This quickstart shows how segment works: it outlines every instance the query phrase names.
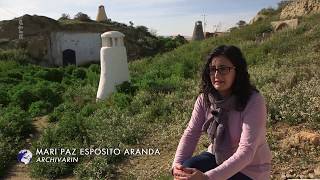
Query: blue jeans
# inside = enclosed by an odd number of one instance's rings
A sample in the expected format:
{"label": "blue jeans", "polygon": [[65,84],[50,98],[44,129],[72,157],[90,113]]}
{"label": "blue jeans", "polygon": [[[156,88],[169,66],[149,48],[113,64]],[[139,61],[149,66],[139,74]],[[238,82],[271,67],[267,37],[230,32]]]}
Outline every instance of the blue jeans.
{"label": "blue jeans", "polygon": [[[183,164],[184,167],[195,168],[204,173],[205,172],[210,170],[213,169],[218,166],[216,163],[215,156],[212,154],[208,152],[203,152],[199,155],[198,155],[186,160]],[[227,180],[252,180],[251,178],[247,176],[242,173],[239,172],[233,176]]]}

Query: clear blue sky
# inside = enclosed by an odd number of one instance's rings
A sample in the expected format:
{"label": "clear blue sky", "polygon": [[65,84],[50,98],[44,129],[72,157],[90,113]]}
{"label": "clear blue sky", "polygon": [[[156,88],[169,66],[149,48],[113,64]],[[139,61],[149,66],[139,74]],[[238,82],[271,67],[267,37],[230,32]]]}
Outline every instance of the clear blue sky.
{"label": "clear blue sky", "polygon": [[93,19],[97,18],[96,17],[99,4],[105,6],[107,16],[113,20],[127,24],[131,21],[136,25],[143,25],[160,35],[175,35],[180,34],[189,36],[192,35],[194,24],[197,20],[203,20],[203,14],[206,14],[206,31],[213,31],[217,26],[222,31],[234,26],[240,20],[244,20],[247,22],[255,16],[261,8],[276,7],[279,0],[55,0],[51,1],[43,0],[0,0],[0,20],[8,20],[26,14],[35,14],[50,17],[54,19],[58,19],[62,13],[67,13],[72,17],[79,12],[87,13]]}

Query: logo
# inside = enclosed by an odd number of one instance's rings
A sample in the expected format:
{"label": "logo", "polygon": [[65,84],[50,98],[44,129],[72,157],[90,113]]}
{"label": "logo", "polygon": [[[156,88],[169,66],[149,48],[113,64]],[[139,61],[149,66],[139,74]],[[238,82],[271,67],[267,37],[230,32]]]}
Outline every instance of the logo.
{"label": "logo", "polygon": [[26,149],[19,151],[18,156],[18,158],[17,156],[19,162],[26,164],[29,164],[31,161],[32,157],[32,153],[28,150],[24,150]]}

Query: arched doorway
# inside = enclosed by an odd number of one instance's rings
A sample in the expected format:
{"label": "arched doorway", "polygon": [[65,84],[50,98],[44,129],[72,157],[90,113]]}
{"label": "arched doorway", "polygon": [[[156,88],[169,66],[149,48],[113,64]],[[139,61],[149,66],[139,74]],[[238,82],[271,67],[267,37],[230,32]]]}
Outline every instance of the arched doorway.
{"label": "arched doorway", "polygon": [[63,66],[72,65],[76,65],[76,55],[74,50],[70,49],[67,49],[63,51]]}
{"label": "arched doorway", "polygon": [[276,28],[276,31],[279,31],[289,27],[287,23],[283,23],[279,24]]}

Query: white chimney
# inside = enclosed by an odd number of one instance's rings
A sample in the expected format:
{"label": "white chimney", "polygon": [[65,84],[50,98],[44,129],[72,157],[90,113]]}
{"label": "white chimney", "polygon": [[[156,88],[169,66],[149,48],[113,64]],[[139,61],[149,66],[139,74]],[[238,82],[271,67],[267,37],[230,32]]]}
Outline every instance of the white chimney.
{"label": "white chimney", "polygon": [[104,99],[116,90],[115,86],[124,82],[125,81],[129,81],[129,74],[127,58],[126,50],[123,39],[125,34],[115,31],[109,31],[101,35],[102,41],[102,47],[100,52],[101,72],[99,86],[97,94],[97,100]]}

